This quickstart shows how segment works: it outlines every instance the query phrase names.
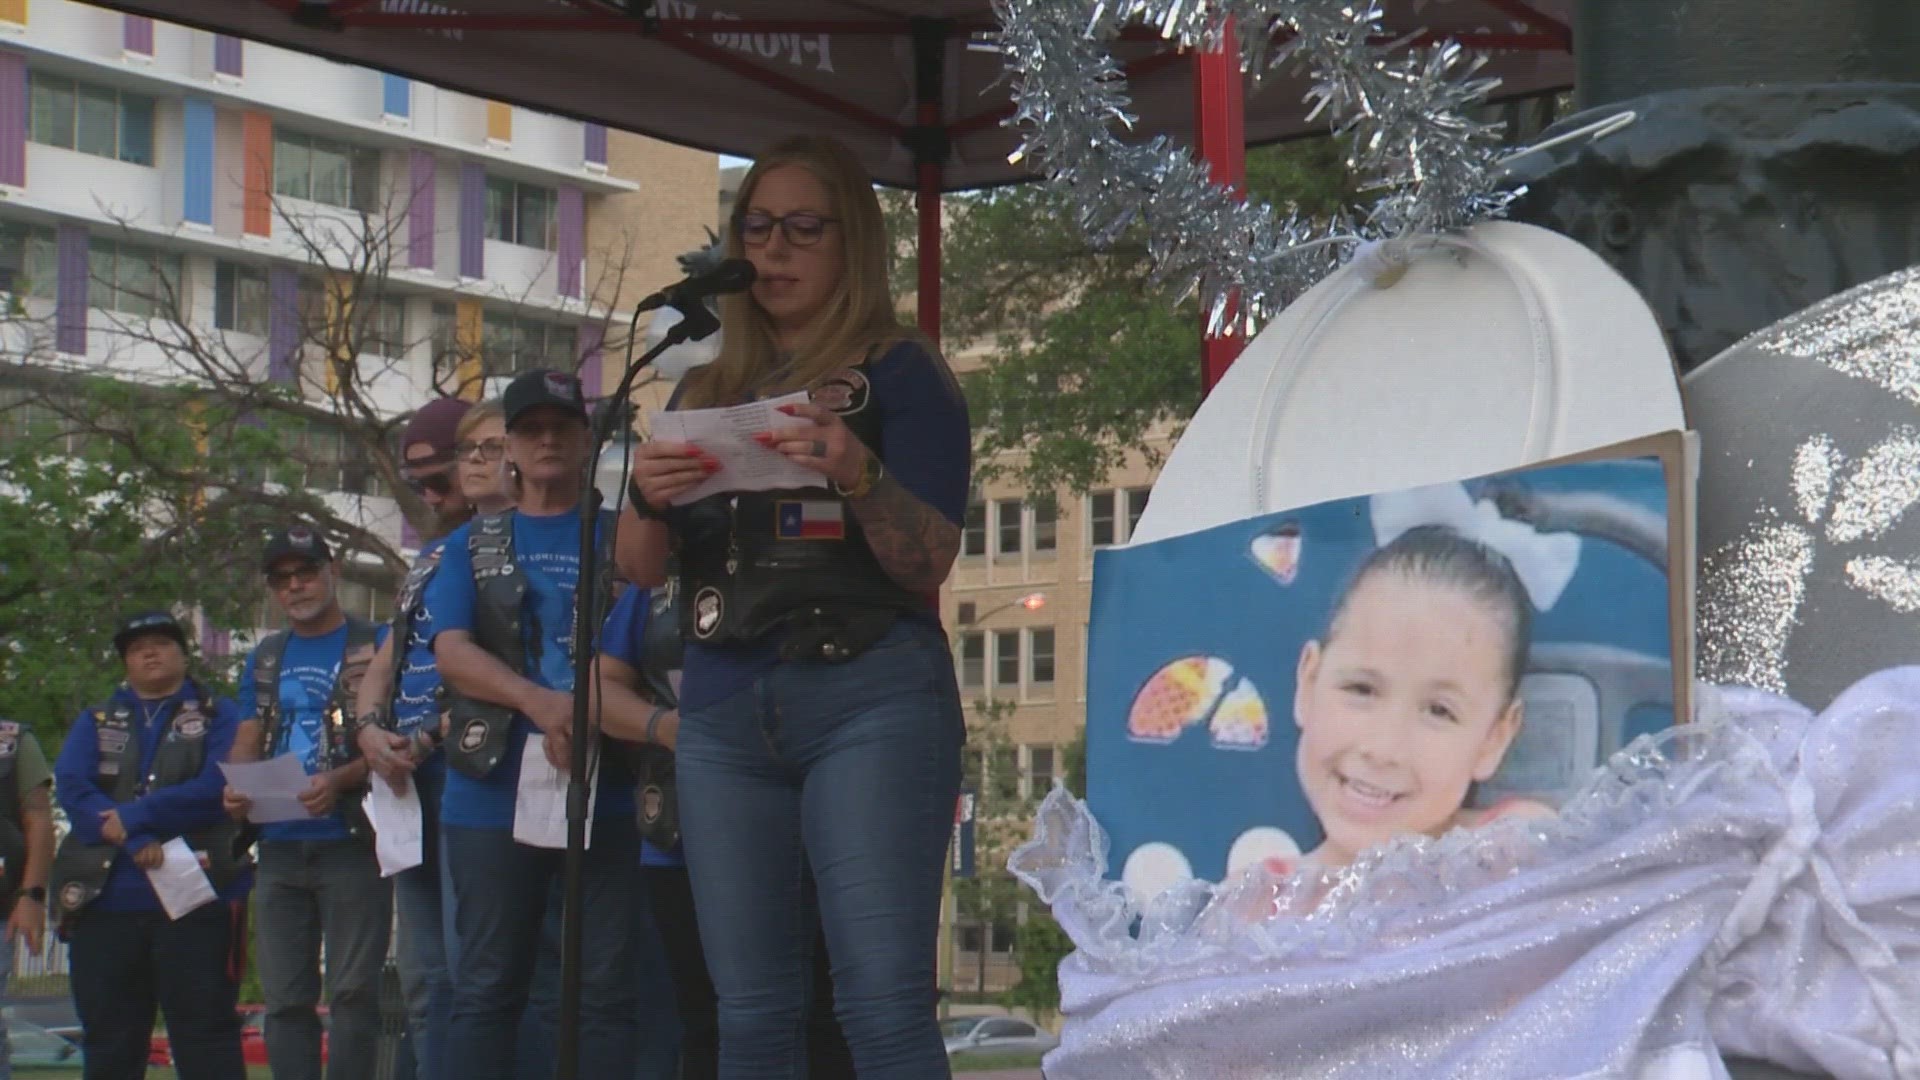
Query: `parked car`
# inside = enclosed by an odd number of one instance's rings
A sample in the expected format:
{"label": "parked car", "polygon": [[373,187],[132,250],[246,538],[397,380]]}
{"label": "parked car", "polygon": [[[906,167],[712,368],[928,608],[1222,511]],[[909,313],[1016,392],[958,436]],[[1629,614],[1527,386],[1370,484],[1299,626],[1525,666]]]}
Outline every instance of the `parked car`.
{"label": "parked car", "polygon": [[1011,1017],[995,1016],[952,1018],[942,1025],[947,1053],[950,1058],[959,1056],[1018,1055],[1043,1054],[1059,1044],[1056,1037],[1028,1022]]}
{"label": "parked car", "polygon": [[12,1063],[16,1069],[49,1067],[74,1068],[82,1067],[84,1059],[80,1045],[32,1022],[15,1018],[7,1021],[7,1034]]}
{"label": "parked car", "polygon": [[[238,1010],[241,1021],[241,1046],[244,1062],[250,1066],[268,1066],[269,1062],[264,1035],[264,1006],[243,1004]],[[173,1064],[167,1034],[157,1032],[153,1037],[150,1050],[149,1065],[167,1067]],[[317,1009],[322,1024],[321,1061],[327,1061],[328,1033],[330,1013],[325,1005]]]}

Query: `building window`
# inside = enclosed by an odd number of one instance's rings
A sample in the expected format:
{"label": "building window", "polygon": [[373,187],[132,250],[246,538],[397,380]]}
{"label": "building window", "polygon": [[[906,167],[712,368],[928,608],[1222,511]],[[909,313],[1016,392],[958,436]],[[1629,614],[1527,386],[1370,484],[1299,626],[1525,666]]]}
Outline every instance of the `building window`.
{"label": "building window", "polygon": [[359,147],[329,139],[276,128],[274,150],[274,192],[278,195],[369,213],[378,209],[380,156],[377,150]]}
{"label": "building window", "polygon": [[1127,504],[1127,537],[1131,538],[1137,528],[1141,517],[1147,506],[1151,488],[1140,487],[1127,489],[1125,493]]}
{"label": "building window", "polygon": [[1022,515],[1023,505],[1020,500],[1001,500],[996,503],[997,526],[996,555],[1018,555],[1022,548]]}
{"label": "building window", "polygon": [[1057,503],[1050,500],[1035,502],[1033,509],[1033,551],[1038,552],[1054,552],[1057,546]]}
{"label": "building window", "polygon": [[987,507],[983,501],[971,501],[966,507],[963,528],[963,545],[961,551],[962,556],[982,556],[986,553],[987,515]]}
{"label": "building window", "polygon": [[220,260],[215,266],[215,324],[217,329],[235,331],[263,337],[268,334],[270,319],[270,295],[267,275],[264,271]]}
{"label": "building window", "polygon": [[1019,799],[1020,776],[1017,747],[1010,745],[992,747],[988,765],[987,790],[994,801],[1004,804]]}
{"label": "building window", "polygon": [[1020,661],[1019,646],[1021,634],[1017,629],[994,632],[995,672],[995,686],[1018,687],[1020,680]]}
{"label": "building window", "polygon": [[508,376],[542,368],[571,371],[577,366],[575,327],[544,322],[539,320],[487,313],[483,320],[482,365],[486,376]]}
{"label": "building window", "polygon": [[487,211],[486,238],[550,251],[557,250],[557,197],[554,189],[491,176],[487,180]]}
{"label": "building window", "polygon": [[360,331],[363,337],[361,352],[391,359],[404,359],[408,346],[406,311],[406,301],[399,297],[380,296],[376,298],[368,322]]}
{"label": "building window", "polygon": [[1051,746],[1029,746],[1026,751],[1028,764],[1027,773],[1027,781],[1029,797],[1036,798],[1044,796],[1051,788],[1055,777],[1055,748]]}
{"label": "building window", "polygon": [[1032,686],[1050,687],[1055,679],[1055,631],[1050,628],[1029,630],[1028,684]]}
{"label": "building window", "polygon": [[1111,546],[1118,542],[1116,523],[1116,492],[1110,490],[1092,493],[1089,500],[1090,542],[1095,547]]}
{"label": "building window", "polygon": [[962,635],[960,639],[959,658],[959,682],[962,689],[971,690],[980,690],[985,686],[986,640],[984,633],[975,632]]}
{"label": "building window", "polygon": [[33,142],[149,167],[154,163],[154,102],[151,97],[36,71],[30,77],[29,134]]}
{"label": "building window", "polygon": [[138,318],[152,318],[171,313],[184,313],[186,305],[180,290],[183,279],[181,257],[139,245],[104,239],[90,239],[87,263],[90,277],[89,306]]}
{"label": "building window", "polygon": [[[0,223],[0,254],[0,268],[0,291],[19,296],[52,300],[57,294],[57,239],[53,229],[13,223]],[[9,254],[18,252],[17,263]]]}
{"label": "building window", "polygon": [[393,616],[392,597],[389,593],[343,575],[339,583],[338,596],[342,608],[346,614],[368,620],[377,624],[389,622]]}
{"label": "building window", "polygon": [[374,465],[369,447],[358,439],[349,435],[339,425],[315,421],[306,423],[289,422],[279,441],[284,451],[270,468],[270,479],[289,488],[370,496],[391,496]]}

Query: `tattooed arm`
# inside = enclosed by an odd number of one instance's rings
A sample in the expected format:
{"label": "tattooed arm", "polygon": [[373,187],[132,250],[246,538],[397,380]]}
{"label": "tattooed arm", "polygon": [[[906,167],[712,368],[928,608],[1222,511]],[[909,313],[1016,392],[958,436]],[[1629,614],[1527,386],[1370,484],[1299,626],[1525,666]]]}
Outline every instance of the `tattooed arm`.
{"label": "tattooed arm", "polygon": [[849,500],[849,505],[880,565],[894,582],[913,592],[927,593],[939,589],[952,569],[959,550],[961,529],[890,476],[882,476],[866,494]]}

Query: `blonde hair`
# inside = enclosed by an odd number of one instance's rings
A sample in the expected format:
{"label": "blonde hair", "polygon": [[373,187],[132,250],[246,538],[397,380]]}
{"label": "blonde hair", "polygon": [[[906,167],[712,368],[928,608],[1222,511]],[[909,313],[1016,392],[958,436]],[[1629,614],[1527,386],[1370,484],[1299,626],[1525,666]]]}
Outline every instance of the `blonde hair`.
{"label": "blonde hair", "polygon": [[467,440],[475,429],[490,420],[504,420],[504,408],[500,399],[496,398],[478,403],[464,413],[456,426],[455,439],[456,443]]}
{"label": "blonde hair", "polygon": [[[956,394],[958,385],[937,350],[919,334],[901,324],[895,312],[888,279],[889,245],[883,216],[869,176],[845,145],[830,137],[810,135],[788,139],[757,159],[743,180],[735,204],[737,217],[749,204],[759,180],[772,169],[791,166],[813,173],[828,193],[827,215],[838,219],[837,240],[831,230],[824,242],[842,244],[844,271],[806,338],[782,371],[769,319],[748,292],[722,296],[719,303],[723,337],[716,360],[685,375],[679,408],[735,404],[758,393],[777,394],[808,388],[875,349],[906,339],[919,340]],[[733,222],[728,225],[724,252],[728,258],[744,258],[745,247]]]}

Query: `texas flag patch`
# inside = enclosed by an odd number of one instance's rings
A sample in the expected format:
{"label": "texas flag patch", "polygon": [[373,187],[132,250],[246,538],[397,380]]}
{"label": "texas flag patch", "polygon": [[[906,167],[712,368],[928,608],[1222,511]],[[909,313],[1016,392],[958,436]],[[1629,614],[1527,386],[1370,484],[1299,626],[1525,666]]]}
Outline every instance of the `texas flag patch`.
{"label": "texas flag patch", "polygon": [[780,539],[802,539],[839,540],[845,538],[844,503],[832,500],[787,500],[776,503],[776,537]]}

